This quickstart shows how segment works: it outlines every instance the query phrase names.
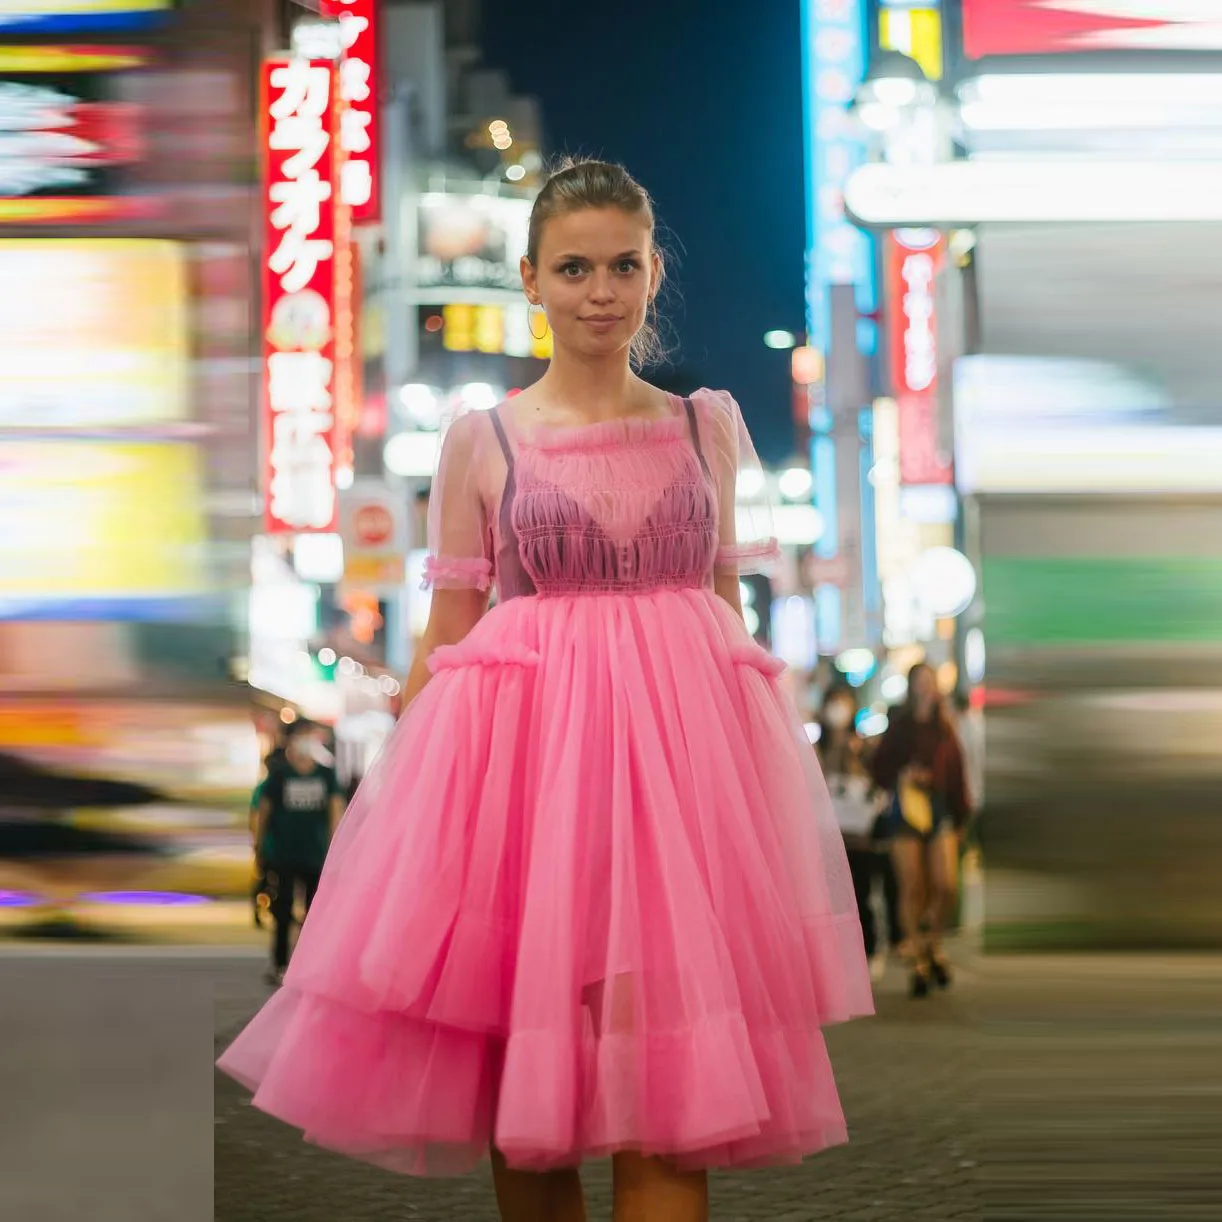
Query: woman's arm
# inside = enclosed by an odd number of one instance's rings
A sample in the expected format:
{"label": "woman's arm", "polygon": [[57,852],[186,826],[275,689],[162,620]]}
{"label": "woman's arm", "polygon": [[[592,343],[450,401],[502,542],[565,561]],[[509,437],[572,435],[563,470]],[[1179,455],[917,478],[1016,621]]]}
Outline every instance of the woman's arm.
{"label": "woman's arm", "polygon": [[902,743],[900,726],[897,721],[893,721],[884,734],[870,764],[870,771],[876,785],[882,790],[890,791],[895,789],[901,772],[907,761],[907,753]]}
{"label": "woman's arm", "polygon": [[952,730],[943,744],[945,755],[944,769],[945,799],[956,828],[961,830],[969,822],[972,811],[971,801],[968,791],[962,750],[956,734]]}
{"label": "woman's arm", "polygon": [[741,602],[740,581],[737,571],[730,571],[716,570],[714,574],[714,590],[735,612],[739,617],[743,618],[743,611]]}
{"label": "woman's arm", "polygon": [[260,869],[263,865],[263,851],[267,836],[271,812],[271,803],[268,797],[261,796],[258,803],[252,830],[252,843],[256,864]]}
{"label": "woman's arm", "polygon": [[414,657],[404,692],[404,706],[406,710],[432,677],[428,665],[429,659],[436,648],[460,643],[477,624],[487,609],[489,600],[487,591],[474,588],[434,589],[428,624]]}
{"label": "woman's arm", "polygon": [[737,404],[727,392],[704,392],[695,400],[701,435],[718,497],[718,547],[714,565],[713,583],[715,592],[742,618],[743,612],[740,591],[740,578],[743,573],[764,571],[779,553],[773,530],[771,507],[762,491],[740,505],[738,491],[740,480],[746,475],[753,476],[761,490],[765,487],[762,468]]}

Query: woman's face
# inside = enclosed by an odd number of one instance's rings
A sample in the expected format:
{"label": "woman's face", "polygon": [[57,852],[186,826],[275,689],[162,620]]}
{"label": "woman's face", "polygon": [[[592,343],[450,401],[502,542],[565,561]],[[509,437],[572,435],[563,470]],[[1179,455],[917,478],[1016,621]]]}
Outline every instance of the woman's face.
{"label": "woman's face", "polygon": [[910,676],[909,681],[913,703],[921,707],[928,707],[937,701],[939,694],[936,677],[930,668],[923,666],[915,668]]}
{"label": "woman's face", "polygon": [[548,220],[540,236],[537,266],[523,258],[521,268],[528,301],[544,306],[557,346],[589,358],[605,357],[627,349],[645,321],[649,304],[660,283],[661,262],[653,248],[651,230],[643,217],[613,208],[582,209]]}
{"label": "woman's face", "polygon": [[855,712],[854,702],[848,696],[837,696],[829,700],[825,706],[823,718],[829,728],[837,731],[848,729],[852,724]]}

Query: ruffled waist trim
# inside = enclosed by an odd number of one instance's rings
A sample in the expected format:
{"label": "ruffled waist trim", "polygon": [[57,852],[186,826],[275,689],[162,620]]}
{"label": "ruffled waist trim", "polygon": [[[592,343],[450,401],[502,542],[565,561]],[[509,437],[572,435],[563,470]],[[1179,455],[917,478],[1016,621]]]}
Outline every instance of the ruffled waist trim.
{"label": "ruffled waist trim", "polygon": [[541,658],[537,652],[522,644],[514,642],[490,642],[486,644],[468,640],[452,646],[440,646],[433,651],[428,660],[429,669],[434,674],[444,671],[461,669],[474,666],[485,667],[515,667],[530,668],[537,667]]}

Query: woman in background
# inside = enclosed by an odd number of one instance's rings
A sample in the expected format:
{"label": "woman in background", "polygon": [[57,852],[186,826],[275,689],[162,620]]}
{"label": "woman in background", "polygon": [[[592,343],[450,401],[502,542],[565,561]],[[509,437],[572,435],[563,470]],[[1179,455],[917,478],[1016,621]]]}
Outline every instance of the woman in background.
{"label": "woman in background", "polygon": [[871,896],[875,878],[882,880],[890,947],[898,947],[902,941],[896,879],[886,845],[887,823],[885,814],[880,813],[877,792],[868,766],[866,744],[856,727],[857,700],[852,688],[842,685],[831,688],[823,701],[817,750],[845,844],[862,929],[873,976],[877,979],[885,966],[885,950],[878,932]]}
{"label": "woman in background", "polygon": [[910,671],[905,703],[892,719],[875,756],[871,770],[876,785],[894,795],[891,810],[892,844],[891,853],[899,889],[901,923],[909,951],[912,996],[926,997],[932,982],[947,988],[952,976],[942,948],[942,934],[958,891],[958,860],[961,831],[966,827],[971,811],[959,741],[947,714],[933,669],[920,663]]}

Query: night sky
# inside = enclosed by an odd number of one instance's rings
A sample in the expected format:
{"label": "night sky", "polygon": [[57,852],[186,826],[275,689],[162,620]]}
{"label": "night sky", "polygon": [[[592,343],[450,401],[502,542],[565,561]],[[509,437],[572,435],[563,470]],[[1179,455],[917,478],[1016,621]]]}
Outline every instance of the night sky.
{"label": "night sky", "polygon": [[493,0],[484,6],[485,63],[509,71],[515,91],[536,96],[541,104],[547,155],[590,154],[623,163],[653,195],[671,255],[671,299],[662,307],[675,332],[677,369],[670,375],[690,390],[703,384],[736,394],[764,461],[781,462],[793,450],[787,353],[766,349],[761,338],[771,328],[803,330],[805,233],[799,8],[797,0],[748,5],[737,0],[618,0],[614,5],[561,0]]}

